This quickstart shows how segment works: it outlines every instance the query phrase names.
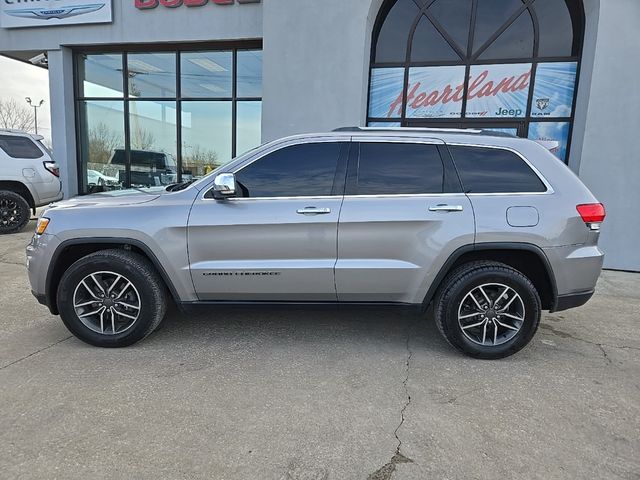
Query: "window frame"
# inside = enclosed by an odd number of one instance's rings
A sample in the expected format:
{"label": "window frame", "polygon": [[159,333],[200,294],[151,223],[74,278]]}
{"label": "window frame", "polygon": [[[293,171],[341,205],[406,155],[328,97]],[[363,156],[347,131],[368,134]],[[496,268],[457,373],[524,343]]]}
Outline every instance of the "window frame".
{"label": "window frame", "polygon": [[[574,29],[573,43],[578,55],[562,56],[539,56],[539,25],[535,8],[535,0],[521,0],[522,4],[496,32],[473,53],[473,45],[476,16],[479,0],[471,0],[470,26],[466,49],[460,53],[456,43],[437,20],[427,11],[434,0],[425,1],[423,5],[414,0],[419,10],[408,36],[404,62],[376,62],[376,53],[379,36],[385,21],[396,1],[386,0],[380,9],[374,25],[371,41],[367,96],[366,124],[400,123],[402,127],[415,126],[428,126],[434,123],[453,126],[462,123],[473,129],[477,124],[489,121],[499,123],[513,122],[516,117],[498,118],[479,118],[466,116],[466,111],[470,69],[475,65],[497,65],[523,63],[530,63],[532,67],[525,116],[519,119],[523,122],[523,138],[528,138],[530,123],[541,123],[568,122],[569,126],[566,155],[563,163],[568,163],[570,158],[578,92],[580,83],[586,21],[582,0],[578,0],[579,14],[572,25]],[[431,67],[433,66],[465,66],[464,86],[460,117],[452,118],[411,118],[406,115],[410,67]],[[531,115],[537,70],[538,64],[573,62],[577,63],[571,113],[568,117],[535,117]],[[402,88],[403,101],[401,116],[390,118],[370,117],[372,73],[375,68],[404,68],[404,76]],[[477,60],[522,14],[528,14],[532,17],[534,36],[533,53],[532,57],[502,59],[498,60]],[[411,62],[412,45],[416,29],[423,16],[427,17],[449,45],[457,54],[464,53],[460,60],[446,61]]]}
{"label": "window frame", "polygon": [[[231,102],[231,154],[232,160],[237,154],[237,103],[245,101],[262,101],[263,97],[241,97],[237,95],[237,56],[238,51],[264,50],[262,39],[248,39],[240,41],[231,41],[192,43],[132,44],[116,44],[107,46],[97,45],[72,48],[73,60],[76,155],[78,180],[78,190],[80,195],[87,194],[83,163],[82,133],[79,129],[82,125],[82,103],[86,101],[122,101],[124,106],[124,136],[126,189],[131,185],[131,168],[132,164],[131,153],[130,102],[139,101],[165,101],[176,102],[176,158],[177,182],[181,182],[183,176],[182,127],[182,102],[213,101]],[[181,80],[181,53],[230,50],[232,54],[232,89],[231,96],[219,97],[195,97],[182,95]],[[129,82],[127,77],[128,65],[128,55],[137,53],[171,53],[175,55],[176,69],[176,95],[169,97],[130,97],[129,92]],[[81,82],[79,65],[83,55],[94,55],[96,54],[120,54],[122,58],[122,71],[123,89],[122,96],[109,97],[81,96]]]}
{"label": "window frame", "polygon": [[[551,195],[555,192],[551,184],[541,172],[524,155],[514,148],[503,146],[469,143],[446,142],[448,152],[455,166],[455,157],[448,147],[453,146],[459,147],[476,148],[500,150],[507,151],[513,153],[525,163],[538,178],[545,187],[546,191],[532,192],[498,192],[476,193],[472,192],[464,194],[471,197],[476,196],[503,196],[526,195]],[[462,178],[456,166],[459,180],[464,189]]]}

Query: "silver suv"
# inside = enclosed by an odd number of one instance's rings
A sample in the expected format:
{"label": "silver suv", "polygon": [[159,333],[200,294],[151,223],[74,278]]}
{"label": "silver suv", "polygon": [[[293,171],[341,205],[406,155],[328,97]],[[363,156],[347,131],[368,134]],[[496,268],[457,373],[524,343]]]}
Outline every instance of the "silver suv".
{"label": "silver suv", "polygon": [[59,176],[59,168],[42,142],[43,137],[16,130],[10,130],[0,129],[0,234],[14,233],[23,229],[31,217],[31,210],[35,215],[35,208],[63,198],[62,185]]}
{"label": "silver suv", "polygon": [[295,136],[268,143],[249,152],[199,180],[165,187],[103,193],[58,203],[46,211],[26,252],[32,293],[67,325],[71,332],[87,343],[108,348],[131,345],[153,332],[163,319],[169,298],[182,307],[236,303],[273,303],[382,305],[415,306],[425,312],[431,304],[439,330],[454,347],[476,358],[501,358],[523,349],[537,330],[542,310],[557,311],[582,305],[592,296],[604,258],[597,245],[604,209],[579,179],[544,147],[530,140],[475,131],[353,129],[321,134]]}

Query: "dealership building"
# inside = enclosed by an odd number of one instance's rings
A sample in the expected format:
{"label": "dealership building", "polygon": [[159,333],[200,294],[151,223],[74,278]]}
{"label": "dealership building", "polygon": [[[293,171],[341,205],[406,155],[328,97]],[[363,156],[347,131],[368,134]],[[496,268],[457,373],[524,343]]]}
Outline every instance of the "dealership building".
{"label": "dealership building", "polygon": [[640,100],[637,26],[640,21],[639,0],[69,0],[0,0],[0,54],[43,66],[49,69],[53,153],[61,167],[66,197],[102,189],[161,184],[199,176],[260,143],[290,134],[330,130],[342,126],[483,128],[496,130],[541,141],[585,181],[609,212],[601,237],[608,268],[640,271],[640,221],[636,210],[640,205],[640,157],[635,142],[640,131]]}

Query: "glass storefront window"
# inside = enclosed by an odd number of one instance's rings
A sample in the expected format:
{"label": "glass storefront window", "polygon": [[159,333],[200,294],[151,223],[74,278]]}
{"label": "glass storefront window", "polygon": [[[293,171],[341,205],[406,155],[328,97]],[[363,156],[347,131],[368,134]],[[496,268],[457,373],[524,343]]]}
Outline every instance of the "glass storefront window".
{"label": "glass storefront window", "polygon": [[245,42],[243,47],[216,50],[210,47],[200,51],[182,50],[155,52],[76,53],[76,98],[79,120],[79,156],[81,161],[80,192],[84,193],[133,187],[154,187],[201,177],[239,154],[261,144],[262,70],[262,55],[259,42]]}
{"label": "glass storefront window", "polygon": [[195,97],[228,98],[232,97],[233,67],[232,51],[212,51],[210,52],[185,52],[181,54],[181,94],[183,98]]}
{"label": "glass storefront window", "polygon": [[237,119],[236,150],[239,155],[261,144],[261,125],[262,105],[262,101],[242,101],[237,103]]}
{"label": "glass storefront window", "polygon": [[159,186],[177,182],[178,177],[176,157],[177,135],[176,130],[177,120],[176,103],[169,101],[130,101],[129,106],[129,112],[131,175],[130,181],[132,187]]}
{"label": "glass storefront window", "polygon": [[258,50],[239,50],[237,53],[237,97],[262,97],[262,51]]}
{"label": "glass storefront window", "polygon": [[203,176],[219,166],[231,160],[232,156],[232,101],[183,101],[182,106],[182,172],[184,180]]}
{"label": "glass storefront window", "polygon": [[372,44],[367,125],[398,125],[405,127],[467,128],[495,128],[507,133],[536,138],[553,138],[556,143],[554,151],[565,161],[570,147],[570,133],[575,109],[574,100],[578,77],[584,27],[584,10],[579,0],[435,0],[383,0],[372,35]]}
{"label": "glass storefront window", "polygon": [[79,94],[83,97],[123,97],[123,80],[122,76],[123,60],[121,54],[91,54],[89,55],[80,55],[78,63],[78,75],[84,80],[79,83]]}
{"label": "glass storefront window", "polygon": [[127,56],[127,70],[129,82],[128,87],[130,97],[155,97],[164,98],[176,96],[176,53],[132,53]]}
{"label": "glass storefront window", "polygon": [[125,165],[118,162],[119,155],[123,153],[125,144],[124,111],[124,101],[80,101],[79,109],[80,131],[80,140],[82,156],[82,181],[85,192],[89,192],[121,188],[126,179]]}

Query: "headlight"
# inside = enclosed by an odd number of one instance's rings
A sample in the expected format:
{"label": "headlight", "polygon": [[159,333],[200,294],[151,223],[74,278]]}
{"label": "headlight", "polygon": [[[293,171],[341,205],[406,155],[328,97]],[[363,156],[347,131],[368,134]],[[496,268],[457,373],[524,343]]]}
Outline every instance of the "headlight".
{"label": "headlight", "polygon": [[47,227],[50,222],[50,218],[42,217],[38,219],[38,220],[35,233],[38,235],[42,235],[45,231]]}

